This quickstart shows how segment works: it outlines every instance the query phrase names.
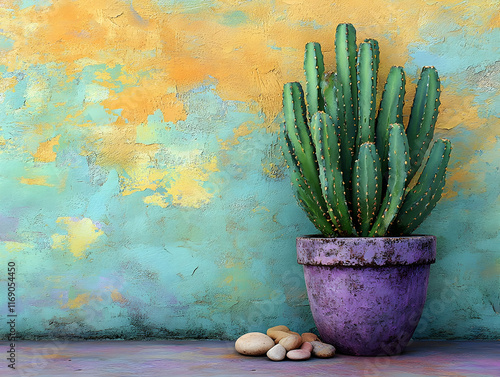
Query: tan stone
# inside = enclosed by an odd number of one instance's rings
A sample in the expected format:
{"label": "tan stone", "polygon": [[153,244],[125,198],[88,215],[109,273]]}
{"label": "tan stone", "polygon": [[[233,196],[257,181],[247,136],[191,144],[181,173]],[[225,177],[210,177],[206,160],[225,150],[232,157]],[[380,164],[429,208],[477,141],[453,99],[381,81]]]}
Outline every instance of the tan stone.
{"label": "tan stone", "polygon": [[288,332],[287,332],[279,330],[276,330],[272,331],[268,331],[268,336],[270,336],[273,340],[274,338],[275,343],[279,343],[280,340],[286,337],[292,335]]}
{"label": "tan stone", "polygon": [[306,360],[310,358],[311,357],[311,353],[305,350],[301,349],[293,349],[295,350],[290,350],[286,355],[288,359],[293,360]]}
{"label": "tan stone", "polygon": [[276,326],[272,327],[267,330],[267,335],[269,335],[269,332],[276,331],[282,331],[289,332],[290,330],[287,326],[281,325]]}
{"label": "tan stone", "polygon": [[310,342],[313,348],[312,353],[315,357],[322,358],[329,358],[334,356],[336,351],[334,346],[329,344],[317,341],[314,341]]}
{"label": "tan stone", "polygon": [[266,354],[275,344],[273,340],[265,334],[257,332],[252,332],[243,335],[236,340],[235,344],[235,348],[237,352],[244,355],[257,356]]}
{"label": "tan stone", "polygon": [[313,333],[302,333],[301,336],[304,342],[319,341],[321,341],[317,335]]}
{"label": "tan stone", "polygon": [[285,347],[286,350],[288,351],[299,348],[302,344],[302,338],[298,335],[292,334],[280,340],[279,343],[280,344]]}
{"label": "tan stone", "polygon": [[267,357],[270,359],[274,361],[279,361],[283,360],[286,356],[287,351],[286,350],[281,344],[277,344],[271,348],[267,353]]}

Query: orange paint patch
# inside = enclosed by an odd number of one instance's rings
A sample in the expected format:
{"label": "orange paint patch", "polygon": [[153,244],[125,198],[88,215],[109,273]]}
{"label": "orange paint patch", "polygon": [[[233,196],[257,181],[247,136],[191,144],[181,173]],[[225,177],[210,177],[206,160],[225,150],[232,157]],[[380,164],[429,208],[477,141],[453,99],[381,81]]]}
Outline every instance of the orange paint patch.
{"label": "orange paint patch", "polygon": [[116,124],[121,124],[130,123],[135,125],[147,122],[147,117],[153,114],[158,109],[162,111],[165,121],[175,122],[186,119],[186,114],[184,110],[182,102],[178,101],[175,93],[167,93],[168,86],[163,85],[160,81],[148,80],[141,82],[141,87],[133,87],[127,88],[121,92],[112,94],[109,98],[103,101],[102,104],[105,108],[113,110],[122,109],[120,117]]}
{"label": "orange paint patch", "polygon": [[53,148],[59,144],[59,140],[61,135],[57,135],[57,136],[44,142],[40,143],[36,153],[32,154],[36,162],[51,162],[55,161],[57,155]]}
{"label": "orange paint patch", "polygon": [[[132,122],[142,122],[157,109],[162,109],[166,120],[184,119],[183,107],[172,102],[178,101],[175,94],[191,89],[210,77],[217,81],[217,90],[222,99],[257,103],[266,116],[263,126],[267,128],[281,109],[281,90],[284,82],[303,79],[302,65],[304,45],[309,41],[317,41],[323,44],[328,69],[333,69],[333,40],[336,24],[348,20],[357,26],[359,39],[378,36],[382,51],[382,67],[405,63],[407,44],[419,40],[418,29],[396,27],[401,24],[417,22],[421,15],[418,4],[410,6],[394,4],[387,11],[387,2],[379,0],[370,3],[371,12],[359,11],[369,6],[363,1],[328,3],[318,0],[312,0],[306,4],[296,1],[220,3],[206,11],[201,7],[199,13],[179,14],[173,8],[167,12],[153,1],[145,0],[134,1],[133,8],[129,3],[110,0],[90,0],[83,2],[61,0],[41,10],[33,7],[16,12],[16,18],[8,19],[4,26],[14,38],[16,44],[3,60],[11,67],[50,62],[65,62],[69,76],[90,64],[122,64],[129,73],[150,71],[154,72],[154,84],[143,79],[134,90],[112,96],[106,105],[111,109],[123,109],[122,118]],[[237,10],[245,14],[249,20],[236,26],[224,25],[218,22],[225,15]],[[439,14],[442,9],[434,4],[432,9]],[[392,35],[386,36],[387,30],[395,30]],[[430,6],[423,0],[421,7]]]}

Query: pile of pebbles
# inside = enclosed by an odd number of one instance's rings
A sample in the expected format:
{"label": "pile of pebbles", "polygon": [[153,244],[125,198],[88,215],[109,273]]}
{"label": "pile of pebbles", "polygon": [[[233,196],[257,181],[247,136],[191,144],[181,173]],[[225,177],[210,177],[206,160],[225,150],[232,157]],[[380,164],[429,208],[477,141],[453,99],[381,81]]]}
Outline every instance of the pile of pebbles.
{"label": "pile of pebbles", "polygon": [[251,356],[259,356],[266,355],[271,360],[276,361],[280,361],[286,358],[293,360],[306,360],[313,356],[320,358],[329,358],[335,356],[335,347],[329,344],[323,343],[316,334],[308,333],[299,334],[290,330],[287,326],[279,325],[268,329],[266,334],[258,332],[252,332],[243,335],[236,340],[235,348],[238,353]]}

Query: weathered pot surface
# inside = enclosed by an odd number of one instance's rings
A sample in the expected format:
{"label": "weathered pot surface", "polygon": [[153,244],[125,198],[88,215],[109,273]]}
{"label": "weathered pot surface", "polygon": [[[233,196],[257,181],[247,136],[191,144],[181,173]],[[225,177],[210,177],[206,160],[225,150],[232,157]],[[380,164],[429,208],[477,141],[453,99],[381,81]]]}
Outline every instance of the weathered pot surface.
{"label": "weathered pot surface", "polygon": [[329,238],[318,236],[297,237],[297,250],[298,262],[304,265],[304,272],[311,310],[322,340],[335,346],[340,353],[369,356],[398,354],[402,352],[410,340],[421,316],[426,296],[430,265],[435,262],[436,250],[436,240],[435,236]]}

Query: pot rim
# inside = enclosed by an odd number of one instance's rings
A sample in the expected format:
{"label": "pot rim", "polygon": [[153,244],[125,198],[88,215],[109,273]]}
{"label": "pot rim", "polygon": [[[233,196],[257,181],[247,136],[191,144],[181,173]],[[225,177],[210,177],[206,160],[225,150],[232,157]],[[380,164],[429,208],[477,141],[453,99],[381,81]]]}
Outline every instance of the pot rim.
{"label": "pot rim", "polygon": [[435,262],[436,254],[436,237],[431,235],[414,235],[394,237],[327,237],[320,235],[309,235],[296,238],[297,252],[297,260],[299,264],[307,265],[349,267],[374,267],[431,264]]}

